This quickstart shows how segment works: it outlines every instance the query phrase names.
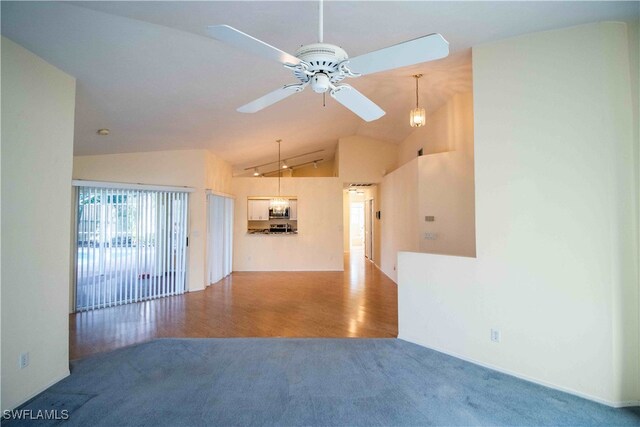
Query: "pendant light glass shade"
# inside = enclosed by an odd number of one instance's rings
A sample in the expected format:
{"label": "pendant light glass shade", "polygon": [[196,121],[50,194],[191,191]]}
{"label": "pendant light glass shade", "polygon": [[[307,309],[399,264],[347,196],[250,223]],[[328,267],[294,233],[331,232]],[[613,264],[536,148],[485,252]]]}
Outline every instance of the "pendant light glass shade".
{"label": "pendant light glass shade", "polygon": [[410,127],[420,127],[426,125],[426,116],[425,109],[419,107],[419,100],[418,93],[419,95],[418,86],[418,81],[422,76],[422,74],[413,75],[416,80],[416,107],[410,111]]}
{"label": "pendant light glass shade", "polygon": [[280,144],[281,140],[277,140],[278,144],[278,166],[279,164],[278,173],[278,197],[270,199],[270,208],[274,213],[279,214],[284,214],[289,207],[289,200],[281,197],[280,192],[280,188],[281,172],[282,168],[281,165]]}
{"label": "pendant light glass shade", "polygon": [[415,108],[411,110],[410,115],[410,123],[411,127],[420,127],[425,125],[426,121],[426,116],[425,109],[423,108]]}

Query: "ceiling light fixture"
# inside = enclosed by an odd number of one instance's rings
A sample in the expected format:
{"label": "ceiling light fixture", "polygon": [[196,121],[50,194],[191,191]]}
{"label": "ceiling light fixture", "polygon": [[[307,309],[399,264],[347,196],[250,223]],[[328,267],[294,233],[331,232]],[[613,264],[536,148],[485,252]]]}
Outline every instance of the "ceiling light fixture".
{"label": "ceiling light fixture", "polygon": [[420,127],[424,126],[426,122],[426,118],[425,109],[419,107],[418,86],[418,80],[424,75],[420,74],[413,75],[416,81],[416,107],[410,111],[410,123],[411,127]]}
{"label": "ceiling light fixture", "polygon": [[288,166],[284,161],[282,164],[282,169],[287,169],[288,167]]}
{"label": "ceiling light fixture", "polygon": [[318,167],[318,162],[316,161],[313,162],[313,166],[316,170]]}
{"label": "ceiling light fixture", "polygon": [[[298,164],[292,165],[294,164],[288,165],[287,169],[291,171],[295,170],[294,169],[313,164],[314,162],[317,163],[324,161],[324,158],[319,158],[321,159],[317,159],[310,161]],[[271,171],[267,171],[262,174],[262,176],[267,176],[277,173],[282,170],[280,168],[278,165],[278,168]]]}
{"label": "ceiling light fixture", "polygon": [[255,167],[253,175],[257,177],[258,176],[260,176],[260,174],[257,167],[256,169]]}
{"label": "ceiling light fixture", "polygon": [[98,135],[102,136],[106,136],[110,134],[110,130],[105,128],[101,129],[100,128],[97,132]]}
{"label": "ceiling light fixture", "polygon": [[[279,167],[278,178],[278,197],[270,199],[270,207],[273,211],[275,213],[281,214],[285,212],[289,207],[289,203],[288,199],[282,198],[280,193],[281,187],[281,170]],[[282,140],[280,139],[276,140],[278,144],[278,165],[281,161],[281,155],[280,144]]]}
{"label": "ceiling light fixture", "polygon": [[[284,162],[288,162],[288,161],[302,157],[305,157],[314,154],[320,153],[326,151],[323,149],[319,149],[321,150],[317,150],[290,157],[281,160]],[[244,168],[245,171],[253,170],[256,168],[260,168],[266,166],[272,165],[278,163],[277,159],[276,161],[260,164],[248,166],[249,167]],[[280,165],[278,164],[277,168],[280,168]]]}

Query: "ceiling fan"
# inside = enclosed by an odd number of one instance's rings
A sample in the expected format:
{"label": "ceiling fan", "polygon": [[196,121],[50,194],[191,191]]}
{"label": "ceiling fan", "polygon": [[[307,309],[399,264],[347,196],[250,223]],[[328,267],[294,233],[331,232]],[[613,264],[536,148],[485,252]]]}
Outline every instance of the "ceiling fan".
{"label": "ceiling fan", "polygon": [[366,121],[375,120],[386,114],[381,108],[350,85],[338,83],[347,77],[356,77],[438,59],[445,57],[449,54],[449,44],[440,34],[434,33],[352,58],[340,47],[323,42],[323,1],[319,2],[319,42],[302,46],[292,55],[270,45],[228,25],[214,25],[207,28],[208,36],[240,49],[279,62],[286,68],[292,71],[300,83],[288,84],[237,109],[237,111],[245,113],[254,113],[305,89],[309,84],[316,93],[329,93],[334,99]]}

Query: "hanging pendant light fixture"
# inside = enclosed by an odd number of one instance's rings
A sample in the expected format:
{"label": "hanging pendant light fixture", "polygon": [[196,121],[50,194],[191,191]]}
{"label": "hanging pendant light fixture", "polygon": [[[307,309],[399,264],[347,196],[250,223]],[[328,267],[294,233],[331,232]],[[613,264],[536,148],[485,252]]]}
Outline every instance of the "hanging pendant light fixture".
{"label": "hanging pendant light fixture", "polygon": [[281,155],[280,144],[282,140],[279,139],[275,141],[278,143],[278,197],[270,199],[270,209],[272,209],[274,213],[283,214],[289,207],[289,203],[288,199],[283,198],[280,193],[281,187],[281,180],[282,170]]}
{"label": "hanging pendant light fixture", "polygon": [[426,118],[425,109],[419,107],[418,88],[418,81],[422,76],[422,74],[417,74],[413,76],[416,80],[416,107],[410,111],[410,123],[411,127],[419,127],[424,126],[426,122]]}

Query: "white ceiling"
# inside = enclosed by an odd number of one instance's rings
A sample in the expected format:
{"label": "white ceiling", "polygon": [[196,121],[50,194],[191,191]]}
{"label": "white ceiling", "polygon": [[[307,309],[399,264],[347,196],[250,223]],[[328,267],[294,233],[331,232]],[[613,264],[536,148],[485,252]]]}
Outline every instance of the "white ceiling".
{"label": "white ceiling", "polygon": [[[240,52],[205,36],[206,25],[226,23],[291,53],[302,44],[317,42],[317,3],[312,1],[266,2],[2,2],[2,33],[77,78],[76,127],[74,153],[79,155],[198,148],[208,148],[241,170],[245,167],[273,160],[276,150],[275,139],[282,138],[283,158],[324,148],[323,158],[331,158],[339,137],[358,134],[398,143],[411,133],[407,114],[414,101],[414,82],[410,75],[420,72],[426,76],[421,80],[421,97],[429,111],[435,109],[453,94],[471,90],[471,46],[515,35],[604,20],[638,20],[640,2],[325,2],[325,42],[337,44],[354,56],[437,31],[450,42],[452,55],[444,60],[353,79],[348,82],[377,103],[388,113],[376,122],[366,123],[328,97],[326,107],[322,107],[322,97],[308,90],[251,116],[234,111],[237,107],[295,79],[279,64]],[[111,128],[110,137],[97,136],[96,129]]]}

